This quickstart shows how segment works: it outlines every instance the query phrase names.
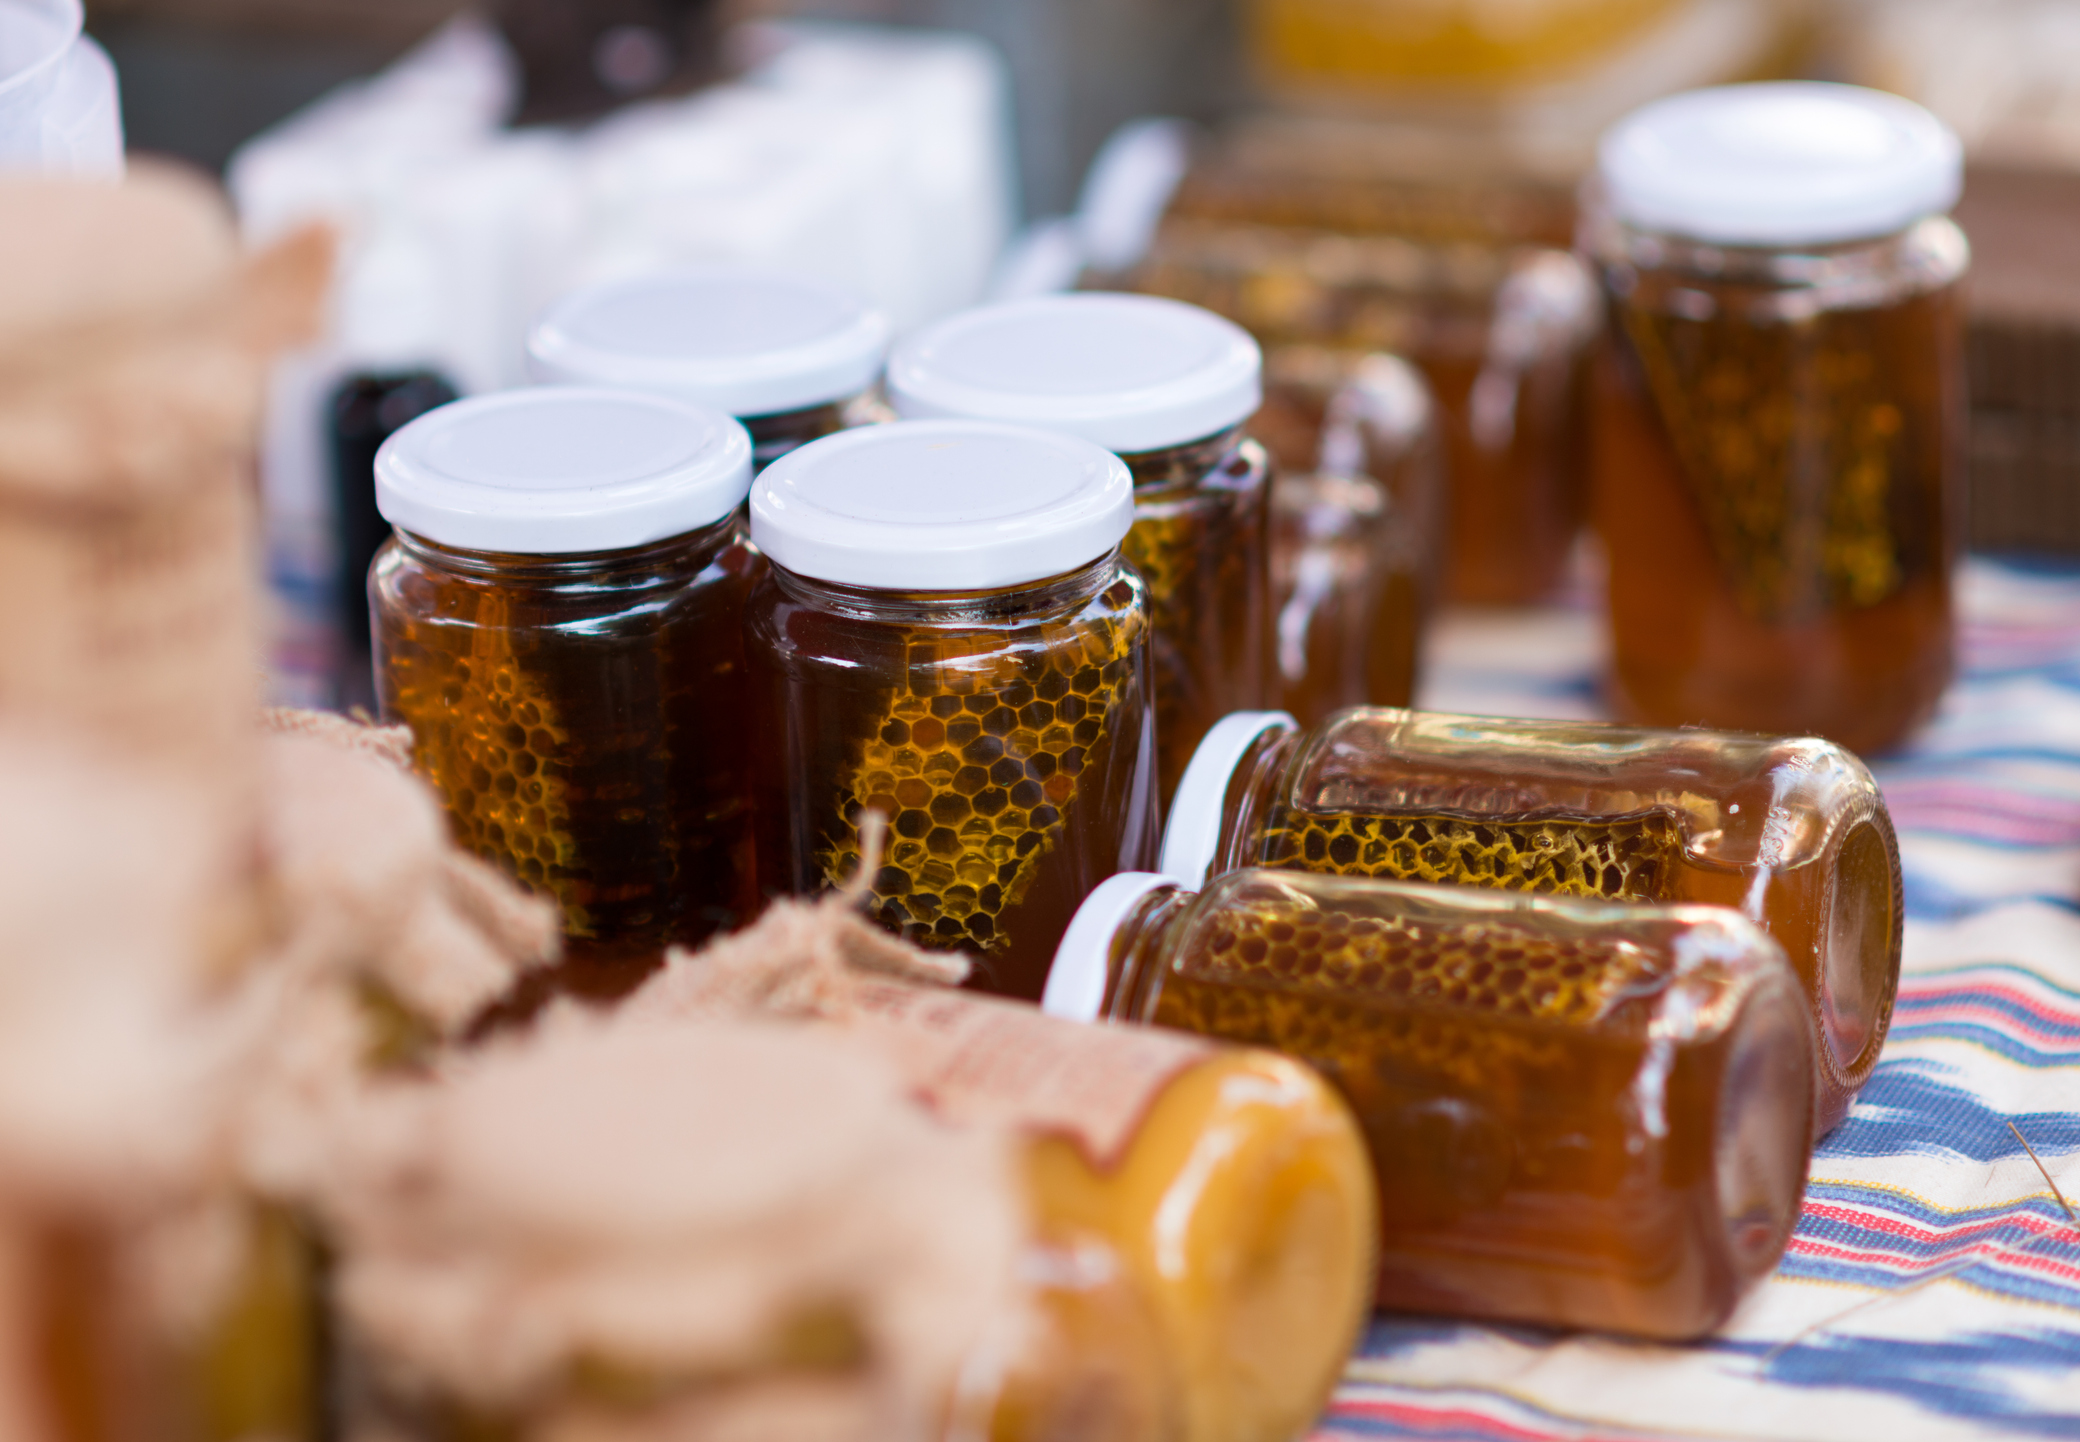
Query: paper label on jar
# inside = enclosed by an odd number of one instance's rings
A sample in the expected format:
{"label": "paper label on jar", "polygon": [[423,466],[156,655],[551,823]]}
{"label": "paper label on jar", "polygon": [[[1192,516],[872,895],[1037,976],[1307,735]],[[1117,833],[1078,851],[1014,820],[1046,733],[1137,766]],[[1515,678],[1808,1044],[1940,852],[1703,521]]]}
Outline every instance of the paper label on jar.
{"label": "paper label on jar", "polygon": [[1178,1075],[1214,1053],[1215,1045],[1183,1033],[1105,1023],[1089,1024],[1052,1017],[1029,1005],[978,996],[973,993],[873,981],[857,985],[850,1027],[890,1057],[918,1097],[936,1112],[954,1122],[1002,1121],[1027,1131],[1060,1135],[1072,1141],[1095,1169],[1115,1166],[1157,1097]]}

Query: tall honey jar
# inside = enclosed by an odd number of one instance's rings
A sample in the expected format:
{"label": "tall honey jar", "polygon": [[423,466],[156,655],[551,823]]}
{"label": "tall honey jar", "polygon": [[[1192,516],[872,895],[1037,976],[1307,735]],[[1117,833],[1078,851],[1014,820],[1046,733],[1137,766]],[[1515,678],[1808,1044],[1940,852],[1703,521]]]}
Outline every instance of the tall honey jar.
{"label": "tall honey jar", "polygon": [[766,894],[812,894],[845,883],[861,863],[861,820],[870,809],[887,817],[892,834],[866,903],[878,921],[921,946],[969,952],[980,989],[1037,999],[1060,934],[1083,897],[1106,875],[1148,864],[1158,847],[1148,607],[1142,578],[1121,560],[1120,545],[1134,519],[1133,481],[1117,456],[1070,436],[990,422],[936,421],[859,428],[813,442],[769,466],[751,490],[751,538],[771,564],[751,595],[745,629],[753,707],[733,732],[753,755],[759,885]]}
{"label": "tall honey jar", "polygon": [[1902,937],[1902,896],[1897,843],[1883,797],[1858,758],[1825,740],[1357,708],[1307,730],[1275,712],[1226,718],[1193,760],[1166,829],[1162,870],[1188,886],[1235,868],[1260,867],[1459,885],[1631,904],[1709,903],[1738,909],[1774,937],[1802,981],[1816,1036],[1816,1135],[1838,1124],[1877,1062],[1897,991]]}
{"label": "tall honey jar", "polygon": [[735,416],[751,435],[755,471],[802,443],[872,416],[868,396],[879,375],[890,335],[886,317],[846,291],[811,277],[744,266],[709,266],[648,273],[578,289],[554,305],[540,318],[528,337],[529,371],[537,382],[629,388],[664,394]]}
{"label": "tall honey jar", "polygon": [[1254,868],[1217,877],[1195,896],[1161,876],[1116,876],[1093,894],[1065,937],[1044,1004],[1057,1015],[1108,1016],[1274,1049],[1305,1060],[1344,1094],[1365,1130],[1379,1184],[1381,1236],[1378,1299],[1385,1306],[1684,1340],[1712,1331],[1780,1258],[1797,1218],[1812,1141],[1814,1073],[1808,1006],[1779,946],[1750,921],[1720,906],[1636,907]]}
{"label": "tall honey jar", "polygon": [[1599,201],[1585,221],[1584,242],[1599,267],[1612,325],[1595,386],[1593,509],[1608,558],[1613,704],[1635,721],[1821,734],[1863,753],[1892,747],[1931,715],[1953,671],[1952,573],[1960,540],[1964,425],[1959,294],[1969,247],[1945,213],[1961,188],[1960,144],[1941,122],[1907,100],[1849,86],[1783,83],[1700,90],[1646,106],[1609,131],[1600,145]]}
{"label": "tall honey jar", "polygon": [[732,418],[658,395],[575,387],[538,387],[467,399],[433,411],[402,428],[377,454],[377,504],[396,532],[378,554],[368,581],[382,718],[412,727],[417,765],[439,791],[459,842],[561,907],[573,987],[612,990],[640,977],[668,944],[690,944],[749,919],[756,898],[743,738],[745,573],[730,563],[750,474],[751,442]]}
{"label": "tall honey jar", "polygon": [[1094,293],[1043,297],[962,312],[903,341],[891,355],[887,381],[891,405],[904,417],[966,417],[1021,423],[1072,434],[1123,456],[1134,478],[1135,522],[1123,549],[1147,583],[1151,616],[1159,778],[1166,801],[1200,737],[1227,711],[1264,705],[1269,687],[1269,470],[1265,452],[1244,430],[1262,400],[1261,351],[1245,331],[1206,310],[1162,298]]}

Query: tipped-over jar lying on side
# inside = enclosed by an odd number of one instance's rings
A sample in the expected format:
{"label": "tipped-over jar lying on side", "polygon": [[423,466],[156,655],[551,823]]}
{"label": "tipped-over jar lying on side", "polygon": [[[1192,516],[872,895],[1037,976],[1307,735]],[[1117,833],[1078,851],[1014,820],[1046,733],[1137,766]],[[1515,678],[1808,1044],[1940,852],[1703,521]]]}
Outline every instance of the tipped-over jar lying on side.
{"label": "tipped-over jar lying on side", "polygon": [[1827,741],[1686,729],[1661,731],[1586,723],[1484,718],[1384,709],[1354,709],[1307,730],[1272,712],[1226,718],[1196,757],[1167,824],[1163,870],[1188,886],[1237,867],[1258,866],[1464,885],[1630,903],[1702,902],[1736,907],[1774,936],[1805,985],[1818,1038],[1816,1124],[1823,1135],[1840,1121],[1877,1062],[1897,991],[1902,933],[1902,897],[1897,844],[1885,802],[1859,759]]}
{"label": "tipped-over jar lying on side", "polygon": [[1380,1189],[1381,1251],[1378,1296],[1383,1306],[1683,1339],[1713,1331],[1781,1256],[1797,1217],[1812,1143],[1813,1047],[1805,1000],[1777,945],[1753,923],[1722,907],[1618,905],[1256,869],[1219,876],[1195,896],[1160,875],[1119,876],[1094,893],[1064,941],[1045,1004],[1056,1013],[1143,1022],[1281,1051],[1306,1061],[1341,1090],[1364,1125]]}

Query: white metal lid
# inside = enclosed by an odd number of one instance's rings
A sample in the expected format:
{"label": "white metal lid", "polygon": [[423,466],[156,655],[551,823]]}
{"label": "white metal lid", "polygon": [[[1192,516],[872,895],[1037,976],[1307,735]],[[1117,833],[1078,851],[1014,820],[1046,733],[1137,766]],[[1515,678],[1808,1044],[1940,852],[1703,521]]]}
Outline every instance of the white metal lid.
{"label": "white metal lid", "polygon": [[839,584],[923,592],[981,590],[1043,580],[1085,566],[1118,546],[1133,522],[1131,474],[1116,455],[1072,436],[991,421],[896,422],[859,428],[810,442],[782,457],[762,473],[751,491],[751,538],[773,563],[799,574]]}
{"label": "white metal lid", "polygon": [[1165,448],[1211,436],[1246,421],[1261,405],[1261,351],[1246,331],[1212,312],[1175,300],[1137,295],[1088,293],[1044,296],[973,309],[950,317],[904,340],[889,358],[888,387],[892,405],[904,417],[966,417],[1011,421],[1061,430],[1116,452],[1133,453]]}
{"label": "white metal lid", "polygon": [[440,544],[464,549],[537,554],[566,554],[620,549],[654,542],[716,523],[734,511],[749,488],[751,446],[741,424],[717,412],[660,396],[598,388],[535,387],[463,399],[429,412],[401,428],[379,450],[375,465],[377,510],[393,525]]}
{"label": "white metal lid", "polygon": [[1713,243],[1740,245],[1817,244],[1882,236],[1951,207],[1962,189],[1962,148],[1956,135],[1929,111],[1900,97],[1859,87],[1815,82],[1774,82],[1709,88],[1675,95],[1640,108],[1607,131],[1599,143],[1600,171],[1612,212],[1626,224]]}
{"label": "white metal lid", "polygon": [[1244,711],[1229,713],[1211,727],[1196,749],[1177,788],[1166,819],[1159,865],[1163,875],[1192,890],[1202,889],[1206,883],[1220,835],[1227,792],[1233,774],[1256,741],[1268,731],[1297,729],[1297,719],[1283,711]]}
{"label": "white metal lid", "polygon": [[1094,1021],[1101,1015],[1109,978],[1110,945],[1119,927],[1142,900],[1153,892],[1178,888],[1173,877],[1153,873],[1126,872],[1109,877],[1090,892],[1073,917],[1055,953],[1041,1001],[1041,1009],[1048,1014],[1080,1021]]}
{"label": "white metal lid", "polygon": [[597,285],[573,293],[549,309],[534,328],[528,343],[530,372],[537,381],[622,386],[670,394],[741,417],[769,415],[847,399],[867,389],[881,370],[890,331],[885,317],[842,289],[799,275],[736,266],[671,271]]}

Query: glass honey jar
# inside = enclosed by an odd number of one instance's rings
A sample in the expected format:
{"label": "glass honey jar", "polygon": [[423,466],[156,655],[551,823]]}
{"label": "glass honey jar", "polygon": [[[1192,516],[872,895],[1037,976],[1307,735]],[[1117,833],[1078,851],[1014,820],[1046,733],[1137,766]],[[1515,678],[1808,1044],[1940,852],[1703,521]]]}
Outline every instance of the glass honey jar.
{"label": "glass honey jar", "polygon": [[1848,86],[1783,83],[1696,91],[1641,108],[1602,139],[1598,201],[1583,239],[1600,268],[1613,336],[1596,378],[1593,507],[1608,559],[1612,703],[1631,720],[1824,735],[1862,753],[1892,747],[1931,715],[1953,672],[1953,569],[1960,540],[1964,425],[1959,288],[1969,262],[1964,235],[1943,215],[1961,189],[1960,144],[1941,122],[1908,101]]}
{"label": "glass honey jar", "polygon": [[1050,296],[969,310],[915,334],[891,354],[887,381],[891,405],[902,417],[961,417],[1014,422],[1072,434],[1123,456],[1134,478],[1136,518],[1123,550],[1147,583],[1151,616],[1159,779],[1166,802],[1200,737],[1227,711],[1266,704],[1269,676],[1269,468],[1264,451],[1243,429],[1261,403],[1261,355],[1255,342],[1237,326],[1195,306],[1153,297],[1090,293]]}
{"label": "glass honey jar", "polygon": [[1384,1306],[1683,1340],[1713,1331],[1781,1256],[1798,1216],[1812,1144],[1815,1069],[1808,1006],[1778,944],[1747,919],[1721,906],[1630,906],[1251,868],[1217,877],[1195,897],[1162,876],[1116,876],[1095,892],[1066,935],[1043,1004],[1052,1013],[1142,1022],[1271,1049],[1305,1060],[1343,1093],[1364,1127],[1380,1188],[1379,1302]]}
{"label": "glass honey jar", "polygon": [[743,609],[748,574],[735,564],[738,507],[750,483],[750,443],[742,427],[724,415],[660,396],[578,387],[539,387],[462,400],[408,423],[377,454],[377,504],[394,528],[368,579],[382,719],[411,726],[417,765],[439,791],[458,841],[562,908],[571,988],[612,992],[639,978],[670,944],[690,944],[749,919],[756,898],[742,728],[744,705]]}
{"label": "glass honey jar", "polygon": [[750,598],[745,634],[753,685],[749,727],[736,723],[753,756],[759,886],[766,895],[813,894],[843,884],[860,863],[863,813],[881,811],[893,833],[867,905],[877,920],[922,947],[968,951],[980,989],[1036,999],[1063,928],[1086,893],[1108,874],[1146,864],[1158,845],[1147,601],[1141,577],[1119,557],[1135,509],[1131,477],[1119,458],[1074,437],[989,422],[937,421],[860,428],[813,442],[768,467],[751,490],[751,536],[771,564]]}
{"label": "glass honey jar", "polygon": [[1436,596],[1441,539],[1440,455],[1432,401],[1419,373],[1401,358],[1378,352],[1353,357],[1315,347],[1286,346],[1268,354],[1265,404],[1253,425],[1279,471],[1271,498],[1273,667],[1278,707],[1311,725],[1350,705],[1406,705],[1414,701],[1423,635]]}
{"label": "glass honey jar", "polygon": [[650,273],[579,289],[548,309],[528,336],[529,371],[534,381],[635,389],[664,394],[737,417],[751,435],[755,471],[803,443],[877,416],[869,394],[881,371],[889,334],[887,318],[842,289],[809,277],[742,266],[711,266]]}
{"label": "glass honey jar", "polygon": [[1688,729],[1660,731],[1589,723],[1485,718],[1359,707],[1305,731],[1275,712],[1226,718],[1195,757],[1169,818],[1161,870],[1188,886],[1238,868],[1261,867],[1471,886],[1622,903],[1707,903],[1737,908],[1776,939],[1804,984],[1817,1038],[1816,1135],[1842,1120],[1881,1052],[1898,984],[1902,936],[1902,896],[1897,843],[1884,799],[1861,761],[1829,741]]}

